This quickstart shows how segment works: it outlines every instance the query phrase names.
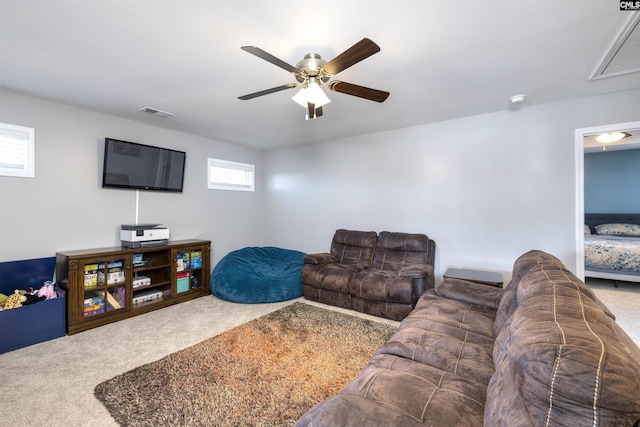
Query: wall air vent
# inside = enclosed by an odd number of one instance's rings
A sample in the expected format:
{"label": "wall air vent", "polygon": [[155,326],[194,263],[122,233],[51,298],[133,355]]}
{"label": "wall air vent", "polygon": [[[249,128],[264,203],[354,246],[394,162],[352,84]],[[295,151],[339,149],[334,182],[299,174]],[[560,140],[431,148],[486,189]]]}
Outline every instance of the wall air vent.
{"label": "wall air vent", "polygon": [[157,117],[166,118],[173,116],[173,113],[168,112],[149,107],[143,107],[138,111],[151,114],[157,116]]}

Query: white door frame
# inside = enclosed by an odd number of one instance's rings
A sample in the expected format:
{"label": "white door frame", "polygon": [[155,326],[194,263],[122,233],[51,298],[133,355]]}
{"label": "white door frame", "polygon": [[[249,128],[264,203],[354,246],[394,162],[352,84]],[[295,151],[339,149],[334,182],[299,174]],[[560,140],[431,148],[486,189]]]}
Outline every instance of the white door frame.
{"label": "white door frame", "polygon": [[575,129],[575,165],[576,175],[575,179],[576,185],[575,197],[576,217],[575,225],[576,255],[576,266],[575,271],[578,278],[584,281],[584,181],[584,140],[585,136],[606,132],[623,131],[630,131],[640,129],[640,121],[631,122]]}

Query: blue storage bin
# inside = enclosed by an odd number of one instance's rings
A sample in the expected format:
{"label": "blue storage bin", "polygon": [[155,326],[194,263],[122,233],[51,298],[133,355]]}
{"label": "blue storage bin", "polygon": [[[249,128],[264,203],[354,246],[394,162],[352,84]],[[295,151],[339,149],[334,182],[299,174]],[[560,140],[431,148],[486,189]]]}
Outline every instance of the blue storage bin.
{"label": "blue storage bin", "polygon": [[[61,297],[13,309],[0,311],[0,328],[3,332],[0,341],[0,354],[45,341],[64,336],[66,329],[66,297]],[[15,289],[28,290],[29,288],[38,289],[47,281],[53,279],[56,257],[14,261],[0,263],[0,293],[11,295]]]}

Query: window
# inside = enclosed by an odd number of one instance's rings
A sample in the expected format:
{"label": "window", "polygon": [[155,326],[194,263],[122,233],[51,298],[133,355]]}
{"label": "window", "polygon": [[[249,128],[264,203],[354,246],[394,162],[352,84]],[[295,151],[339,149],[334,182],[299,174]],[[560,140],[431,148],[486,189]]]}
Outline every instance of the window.
{"label": "window", "polygon": [[240,191],[254,191],[254,172],[255,166],[251,164],[240,163],[210,158],[208,160],[208,189],[218,189]]}
{"label": "window", "polygon": [[0,176],[29,177],[35,177],[34,152],[34,129],[32,128],[0,123]]}

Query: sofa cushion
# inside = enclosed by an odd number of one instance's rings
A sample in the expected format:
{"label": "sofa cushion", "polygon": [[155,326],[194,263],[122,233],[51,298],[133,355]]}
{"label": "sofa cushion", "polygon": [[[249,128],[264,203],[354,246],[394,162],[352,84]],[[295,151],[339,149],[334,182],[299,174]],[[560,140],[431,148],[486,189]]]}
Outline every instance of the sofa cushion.
{"label": "sofa cushion", "polygon": [[[378,406],[388,407],[407,416],[423,425],[483,426],[484,403],[486,392],[486,385],[458,375],[412,360],[387,354],[377,353],[371,360],[361,374],[344,389],[343,394],[348,395],[356,394],[374,402]],[[341,426],[346,425],[363,426],[356,423],[336,424]],[[405,424],[385,424],[397,426]]]}
{"label": "sofa cushion", "polygon": [[413,304],[384,301],[379,301],[366,299],[350,295],[351,301],[351,308],[357,311],[371,315],[397,321],[401,321],[403,319],[410,313],[413,308]]}
{"label": "sofa cushion", "polygon": [[398,272],[403,268],[412,264],[433,264],[433,254],[431,253],[433,245],[428,237],[423,234],[414,234],[383,231],[379,235],[376,249],[373,260],[373,268],[383,270]]}
{"label": "sofa cushion", "polygon": [[541,264],[530,269],[527,278],[528,282],[536,282],[535,286],[530,284],[517,291],[518,304],[520,304],[527,298],[533,295],[548,295],[552,292],[560,293],[564,295],[568,294],[574,298],[576,290],[596,304],[606,315],[615,321],[615,316],[587,285],[576,277],[569,271],[563,267],[555,265],[549,265]]}
{"label": "sofa cushion", "polygon": [[516,309],[518,304],[517,299],[517,286],[512,279],[508,285],[504,288],[500,303],[497,309],[495,321],[493,327],[494,336],[498,336],[504,325]]}
{"label": "sofa cushion", "polygon": [[545,252],[538,250],[531,250],[520,256],[514,263],[512,274],[512,278],[509,284],[505,287],[503,295],[496,314],[496,320],[494,324],[494,336],[498,336],[504,324],[513,313],[517,307],[518,303],[516,298],[518,285],[522,278],[533,268],[541,264],[563,268],[565,267],[560,260],[554,256]]}
{"label": "sofa cushion", "polygon": [[493,309],[497,309],[499,305],[504,289],[459,279],[447,278],[442,281],[435,289],[435,293],[439,296],[446,298],[469,303],[479,305]]}
{"label": "sofa cushion", "polygon": [[397,333],[379,349],[380,353],[396,355],[428,365],[466,378],[473,381],[478,381],[486,385],[494,372],[492,324],[495,311],[484,307],[459,301],[441,298],[434,294],[433,290],[428,290],[422,295],[413,311],[402,322]]}
{"label": "sofa cushion", "polygon": [[413,278],[399,277],[395,272],[383,270],[371,269],[355,273],[349,282],[349,291],[353,297],[361,298],[366,300],[383,301],[395,303],[399,303],[412,304],[414,295],[413,288]]}
{"label": "sofa cushion", "polygon": [[[526,408],[527,403],[522,394],[516,391],[518,390],[513,381],[514,376],[510,369],[509,360],[505,358],[496,365],[496,371],[488,386],[486,402],[485,403],[485,425],[496,427],[531,427],[541,425],[533,422]],[[508,328],[504,327],[500,334],[502,335]]]}
{"label": "sofa cushion", "polygon": [[376,353],[362,372],[337,395],[318,404],[304,415],[298,422],[297,426],[348,426],[359,427],[369,425],[402,426],[422,426],[426,425],[451,426],[483,426],[487,385],[494,371],[492,326],[495,310],[481,306],[439,297],[431,290],[427,290],[420,298],[411,314],[402,321],[397,332]]}
{"label": "sofa cushion", "polygon": [[343,392],[315,405],[296,422],[295,427],[348,427],[381,426],[425,427],[423,423],[398,409],[388,405],[384,405],[354,393],[347,394]]}
{"label": "sofa cushion", "polygon": [[337,395],[322,402],[311,409],[297,422],[298,426],[330,427],[394,426],[482,426],[486,385],[462,377],[421,363],[392,355],[376,353],[357,378],[352,381]]}
{"label": "sofa cushion", "polygon": [[564,268],[563,263],[556,257],[548,253],[538,250],[532,250],[520,256],[514,263],[512,274],[512,281],[517,287],[521,279],[528,273],[530,269],[540,264],[560,266],[560,267]]}
{"label": "sofa cushion", "polygon": [[633,425],[640,417],[640,350],[632,345],[625,345],[626,335],[598,303],[585,294],[578,281],[568,272],[555,266],[540,265],[533,269],[520,281],[517,293],[519,306],[503,327],[496,341],[494,356],[497,372],[489,385],[485,422],[489,425],[555,425],[560,426],[591,425]]}
{"label": "sofa cushion", "polygon": [[451,326],[462,334],[469,332],[487,337],[492,343],[494,339],[492,329],[495,316],[495,310],[482,306],[440,297],[436,295],[434,289],[429,289],[422,294],[410,316],[405,319],[401,325],[411,321],[420,321],[428,323],[439,323]]}
{"label": "sofa cushion", "polygon": [[359,231],[342,229],[338,229],[334,234],[330,249],[330,253],[338,259],[338,263],[367,268],[371,268],[374,251],[378,237],[376,231]]}
{"label": "sofa cushion", "polygon": [[349,293],[349,282],[351,278],[360,268],[352,266],[340,264],[305,264],[302,270],[302,284],[312,284],[314,287],[344,293]]}
{"label": "sofa cushion", "polygon": [[[553,261],[548,263],[543,262],[538,264],[530,263],[526,264],[526,273],[532,273],[543,270],[548,274],[559,275],[568,279],[586,296],[598,304],[603,311],[615,321],[615,316],[588,286],[581,281],[571,273],[560,263]],[[513,279],[505,288],[496,315],[496,320],[494,324],[494,335],[498,335],[507,319],[510,317],[518,306],[518,301],[517,296],[518,286]],[[541,288],[539,292],[544,292]]]}

